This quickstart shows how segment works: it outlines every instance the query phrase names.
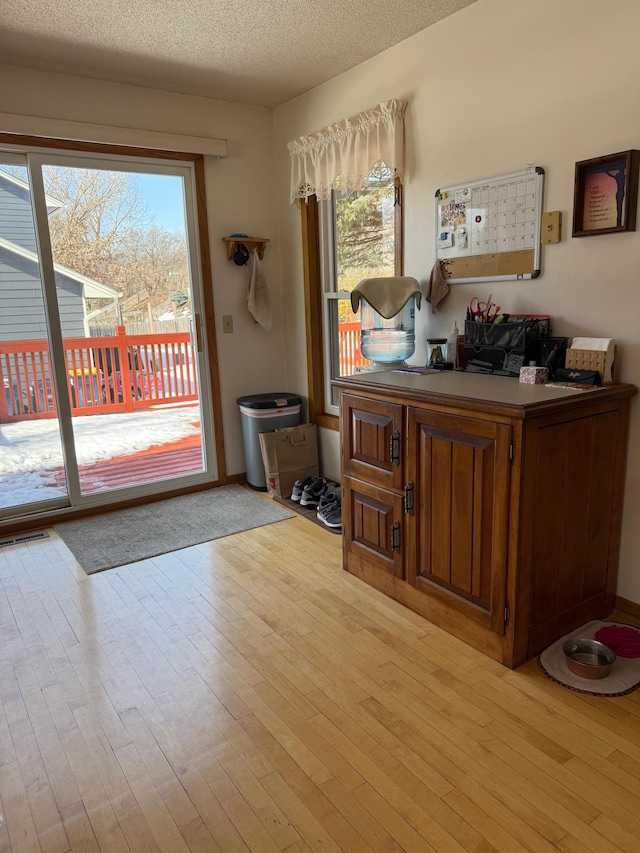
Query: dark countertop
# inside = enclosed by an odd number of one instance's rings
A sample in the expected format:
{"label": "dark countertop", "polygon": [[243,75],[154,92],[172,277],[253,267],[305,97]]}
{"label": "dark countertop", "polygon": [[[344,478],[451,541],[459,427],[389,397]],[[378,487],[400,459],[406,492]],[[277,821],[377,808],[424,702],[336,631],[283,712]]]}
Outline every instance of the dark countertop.
{"label": "dark countertop", "polygon": [[440,371],[423,375],[391,370],[363,373],[335,379],[332,384],[344,390],[360,390],[402,398],[439,403],[456,404],[464,408],[486,408],[502,410],[512,416],[523,417],[539,414],[558,407],[570,407],[633,396],[638,390],[634,385],[614,383],[590,390],[586,390],[519,383],[518,378],[451,371]]}

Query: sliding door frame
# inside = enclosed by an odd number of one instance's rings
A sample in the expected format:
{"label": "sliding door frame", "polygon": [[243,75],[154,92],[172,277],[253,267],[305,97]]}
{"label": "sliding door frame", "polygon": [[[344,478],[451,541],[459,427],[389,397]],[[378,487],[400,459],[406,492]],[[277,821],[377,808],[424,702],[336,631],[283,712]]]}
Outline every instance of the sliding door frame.
{"label": "sliding door frame", "polygon": [[[201,326],[193,330],[197,337],[201,331],[206,340],[205,353],[211,400],[206,400],[200,394],[203,440],[207,451],[212,450],[215,474],[208,478],[205,471],[200,482],[196,474],[192,483],[172,488],[171,481],[147,483],[133,488],[135,494],[122,496],[121,492],[104,492],[99,495],[81,496],[77,484],[77,464],[74,453],[70,403],[66,393],[58,396],[65,462],[70,472],[68,488],[70,502],[76,506],[54,508],[48,503],[23,516],[0,520],[0,533],[9,526],[12,531],[40,526],[61,518],[72,518],[109,508],[124,507],[208,488],[228,482],[225,463],[222,415],[219,405],[220,392],[206,199],[204,155],[95,143],[89,143],[0,133],[0,155],[4,148],[7,154],[27,154],[34,166],[30,171],[35,223],[41,257],[43,287],[48,304],[57,305],[52,253],[46,219],[37,213],[35,200],[44,190],[41,166],[53,158],[79,155],[76,161],[68,159],[68,167],[82,167],[81,160],[95,155],[109,168],[109,157],[113,166],[127,161],[129,171],[134,171],[136,164],[149,167],[154,162],[186,166],[193,172],[192,191],[186,186],[185,201],[194,225],[195,246],[189,245],[190,266],[194,272],[192,288],[197,288],[196,278],[200,279],[199,293]],[[49,331],[53,350],[62,353],[62,336],[58,322]],[[64,362],[57,358],[57,384],[66,389]],[[214,439],[212,448],[208,427],[212,422]]]}

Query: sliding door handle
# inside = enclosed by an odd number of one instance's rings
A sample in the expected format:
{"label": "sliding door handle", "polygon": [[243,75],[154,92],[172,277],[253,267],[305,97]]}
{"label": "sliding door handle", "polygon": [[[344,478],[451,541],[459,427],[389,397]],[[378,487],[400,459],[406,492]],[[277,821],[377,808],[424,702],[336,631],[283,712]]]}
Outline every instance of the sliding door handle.
{"label": "sliding door handle", "polygon": [[195,313],[194,316],[195,333],[196,341],[196,348],[199,353],[203,352],[202,324],[201,316],[199,313]]}

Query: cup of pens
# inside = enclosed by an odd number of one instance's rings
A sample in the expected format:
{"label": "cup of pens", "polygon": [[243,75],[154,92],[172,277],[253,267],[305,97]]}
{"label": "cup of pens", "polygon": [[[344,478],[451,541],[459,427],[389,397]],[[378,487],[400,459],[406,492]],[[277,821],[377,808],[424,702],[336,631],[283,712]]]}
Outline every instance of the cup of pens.
{"label": "cup of pens", "polygon": [[498,321],[498,318],[506,316],[500,314],[501,306],[495,304],[492,300],[492,295],[490,294],[486,302],[480,301],[478,297],[474,297],[470,300],[467,311],[467,320],[479,323],[492,323]]}

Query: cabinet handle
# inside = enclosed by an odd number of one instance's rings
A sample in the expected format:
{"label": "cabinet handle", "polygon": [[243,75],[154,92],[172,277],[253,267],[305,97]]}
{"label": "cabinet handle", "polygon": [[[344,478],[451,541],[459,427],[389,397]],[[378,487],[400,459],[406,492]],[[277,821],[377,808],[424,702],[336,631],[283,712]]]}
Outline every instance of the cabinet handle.
{"label": "cabinet handle", "polygon": [[390,459],[391,463],[395,464],[399,464],[400,460],[400,434],[397,430],[390,436]]}
{"label": "cabinet handle", "polygon": [[392,551],[400,554],[400,521],[395,521],[392,526],[391,534],[392,546]]}
{"label": "cabinet handle", "polygon": [[412,515],[414,514],[414,483],[410,480],[405,487],[404,508],[405,514]]}

